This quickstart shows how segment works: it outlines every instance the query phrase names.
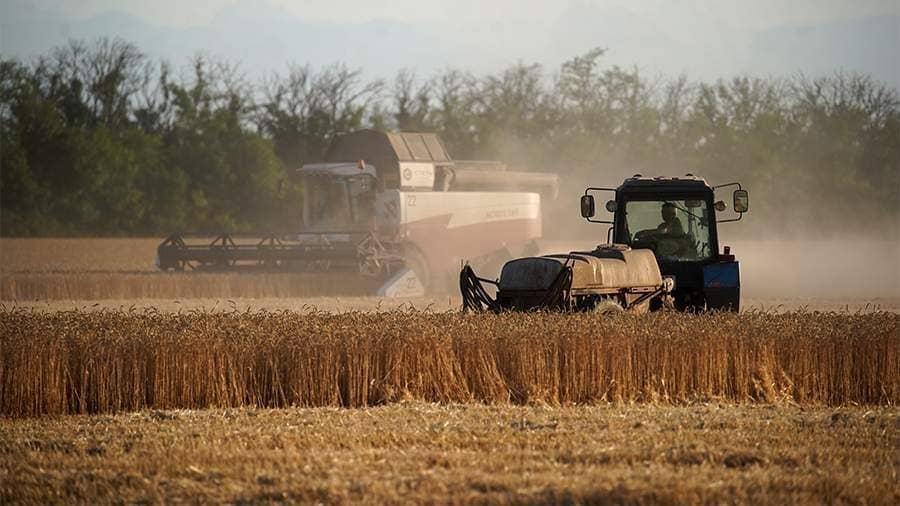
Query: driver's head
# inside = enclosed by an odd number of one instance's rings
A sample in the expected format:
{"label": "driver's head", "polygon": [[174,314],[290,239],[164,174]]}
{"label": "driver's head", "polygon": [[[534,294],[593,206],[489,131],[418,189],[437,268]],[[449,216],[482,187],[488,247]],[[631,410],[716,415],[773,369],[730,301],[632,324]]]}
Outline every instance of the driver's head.
{"label": "driver's head", "polygon": [[666,202],[668,203],[663,204],[661,211],[662,219],[666,222],[670,222],[675,218],[676,214],[676,209],[674,204]]}

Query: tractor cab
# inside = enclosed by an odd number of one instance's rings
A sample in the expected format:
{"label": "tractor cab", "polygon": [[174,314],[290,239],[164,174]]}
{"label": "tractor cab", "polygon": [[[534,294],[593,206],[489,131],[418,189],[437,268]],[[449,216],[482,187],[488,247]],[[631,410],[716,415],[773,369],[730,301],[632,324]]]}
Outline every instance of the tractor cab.
{"label": "tractor cab", "polygon": [[[740,302],[739,266],[727,245],[720,250],[717,224],[740,220],[743,213],[748,210],[748,194],[738,183],[710,187],[703,179],[689,175],[679,178],[651,178],[634,175],[617,188],[587,188],[581,202],[582,216],[592,222],[611,224],[607,242],[627,245],[634,249],[648,249],[654,253],[662,275],[671,279],[675,282],[674,303],[677,309],[723,309],[738,310]],[[614,192],[614,197],[606,202],[606,209],[613,214],[612,220],[595,219],[595,195],[601,192]],[[730,216],[725,214],[728,206],[725,202],[716,199],[715,189],[735,187],[732,197],[732,211]]]}

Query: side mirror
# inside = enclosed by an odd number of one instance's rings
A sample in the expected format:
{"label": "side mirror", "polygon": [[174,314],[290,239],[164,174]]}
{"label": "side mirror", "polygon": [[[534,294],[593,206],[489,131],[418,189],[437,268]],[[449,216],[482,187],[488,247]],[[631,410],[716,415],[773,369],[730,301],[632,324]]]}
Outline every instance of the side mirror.
{"label": "side mirror", "polygon": [[583,195],[580,201],[581,215],[585,218],[592,218],[595,214],[595,204],[594,199],[592,195]]}
{"label": "side mirror", "polygon": [[739,213],[743,213],[748,211],[749,207],[749,201],[748,192],[745,190],[735,190],[733,193],[733,208],[735,212]]}
{"label": "side mirror", "polygon": [[611,213],[615,213],[617,209],[617,202],[614,200],[610,200],[606,202],[605,206],[606,210],[610,212]]}

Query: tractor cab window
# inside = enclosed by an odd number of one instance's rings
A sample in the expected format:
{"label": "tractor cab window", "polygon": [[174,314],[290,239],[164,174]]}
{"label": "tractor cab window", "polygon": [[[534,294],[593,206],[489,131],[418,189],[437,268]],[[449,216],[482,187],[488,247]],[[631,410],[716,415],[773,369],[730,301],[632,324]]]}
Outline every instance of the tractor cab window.
{"label": "tractor cab window", "polygon": [[708,203],[704,200],[666,200],[634,201],[625,202],[625,235],[628,244],[635,248],[647,248],[653,250],[659,260],[670,261],[684,261],[703,260],[711,257]]}
{"label": "tractor cab window", "polygon": [[367,174],[348,176],[342,176],[331,174],[308,174],[303,179],[303,219],[304,227],[307,231],[336,232],[358,231],[366,228],[374,215],[375,195],[375,178]]}

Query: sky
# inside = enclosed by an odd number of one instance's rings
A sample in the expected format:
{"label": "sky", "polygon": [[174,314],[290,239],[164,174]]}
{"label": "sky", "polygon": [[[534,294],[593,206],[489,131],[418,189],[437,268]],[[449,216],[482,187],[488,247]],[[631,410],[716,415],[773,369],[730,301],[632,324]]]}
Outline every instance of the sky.
{"label": "sky", "polygon": [[89,17],[105,11],[116,10],[130,13],[157,24],[180,27],[207,25],[223,11],[246,5],[269,4],[295,16],[312,20],[361,22],[376,19],[391,19],[411,23],[422,22],[437,23],[441,26],[487,23],[539,25],[541,21],[564,14],[571,6],[599,4],[625,6],[661,24],[680,25],[686,28],[693,23],[700,26],[720,23],[734,27],[758,30],[785,24],[814,24],[852,17],[900,13],[900,4],[894,0],[871,1],[799,0],[784,1],[762,0],[736,2],[728,0],[681,0],[677,2],[654,0],[629,1],[479,0],[350,0],[308,1],[265,0],[259,1],[219,0],[192,1],[186,0],[33,0],[32,4],[45,8],[57,9],[74,19]]}
{"label": "sky", "polygon": [[190,0],[0,0],[0,50],[4,55],[28,59],[70,39],[105,35],[131,38],[151,56],[179,61],[199,51],[242,62],[252,75],[293,62],[320,65],[339,59],[377,73],[390,74],[400,68],[414,68],[426,74],[449,66],[488,73],[515,63],[540,63],[553,70],[562,62],[595,47],[607,48],[607,63],[637,67],[647,74],[683,74],[704,80],[741,74],[776,76],[796,73],[823,74],[842,69],[863,72],[900,89],[900,1],[764,0],[738,2],[725,0],[635,1],[609,0],[364,0],[296,1]]}

